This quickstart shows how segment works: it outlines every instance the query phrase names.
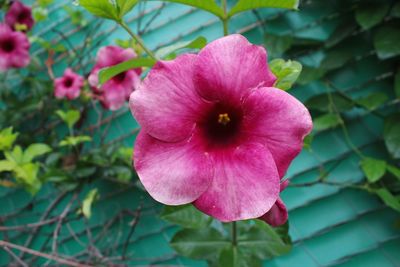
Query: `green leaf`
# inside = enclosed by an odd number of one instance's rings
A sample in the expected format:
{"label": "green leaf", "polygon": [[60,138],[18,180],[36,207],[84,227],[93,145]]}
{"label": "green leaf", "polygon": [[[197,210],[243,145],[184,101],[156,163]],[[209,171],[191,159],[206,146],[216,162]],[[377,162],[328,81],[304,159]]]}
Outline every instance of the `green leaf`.
{"label": "green leaf", "polygon": [[385,161],[372,158],[365,158],[361,160],[360,165],[363,171],[369,182],[373,183],[381,179],[385,173],[386,171],[387,164]]}
{"label": "green leaf", "polygon": [[229,11],[228,15],[229,17],[242,12],[253,9],[262,8],[277,8],[296,9],[298,8],[299,2],[298,0],[248,0],[239,0],[235,6]]}
{"label": "green leaf", "polygon": [[389,26],[384,26],[380,28],[379,28],[375,34],[373,40],[374,38],[374,45],[376,49],[378,57],[381,59],[385,59],[390,58],[396,56],[400,54],[400,29],[398,28],[393,27]]}
{"label": "green leaf", "polygon": [[357,99],[357,103],[363,106],[369,110],[373,110],[377,108],[383,104],[388,100],[388,96],[386,94],[379,92],[375,92],[367,96]]}
{"label": "green leaf", "polygon": [[175,234],[170,243],[171,247],[175,250],[181,255],[191,258],[198,259],[214,259],[225,248],[229,247],[230,243],[227,239],[223,237],[221,233],[214,229],[209,227],[197,230],[189,229],[185,229],[181,230]]}
{"label": "green leaf", "polygon": [[225,17],[224,16],[224,13],[221,7],[220,7],[216,4],[214,0],[161,0],[165,2],[170,2],[183,4],[201,9],[209,12],[221,18]]}
{"label": "green leaf", "polygon": [[320,131],[336,127],[337,126],[342,123],[342,121],[339,115],[331,113],[330,114],[326,114],[319,117],[314,120],[314,128],[316,131]]}
{"label": "green leaf", "polygon": [[[321,94],[313,97],[306,101],[305,104],[308,108],[326,112],[332,111],[333,109],[334,108],[339,112],[347,111],[353,108],[354,104],[352,101],[346,98],[340,94],[338,93],[331,93],[330,98],[328,94]],[[334,107],[332,105],[331,107],[331,101],[334,105]]]}
{"label": "green leaf", "polygon": [[53,150],[46,144],[36,143],[38,144],[32,144],[24,151],[23,156],[23,160],[21,160],[25,163],[28,163],[32,161],[35,157],[45,154]]}
{"label": "green leaf", "polygon": [[163,211],[160,217],[165,220],[171,223],[180,225],[186,228],[202,228],[211,224],[212,218],[206,215],[199,211],[192,205],[188,204],[189,205],[175,206],[165,206]]}
{"label": "green leaf", "polygon": [[119,16],[115,5],[109,0],[79,0],[79,5],[81,6],[94,15],[103,18],[110,19],[116,21],[120,21],[120,17]]}
{"label": "green leaf", "polygon": [[35,22],[39,22],[44,20],[47,19],[48,15],[48,9],[46,8],[41,7],[37,7],[32,10],[32,15],[35,21]]}
{"label": "green leaf", "polygon": [[400,169],[395,166],[391,165],[388,164],[387,167],[387,171],[394,175],[396,178],[400,180]]}
{"label": "green leaf", "polygon": [[139,0],[116,0],[117,7],[118,11],[119,18],[121,18],[126,14],[132,10],[134,6],[138,3]]}
{"label": "green leaf", "polygon": [[288,35],[289,36],[279,36],[268,34],[266,34],[264,43],[268,51],[268,55],[272,57],[279,57],[291,47],[293,42],[293,37]]}
{"label": "green leaf", "polygon": [[377,189],[369,190],[373,193],[379,196],[384,203],[388,206],[397,211],[400,212],[400,200],[393,195],[390,191],[385,188],[379,188],[381,189]]}
{"label": "green leaf", "polygon": [[37,176],[39,171],[39,164],[35,163],[26,163],[26,164],[15,166],[14,170],[16,177],[17,182],[22,185],[25,189],[33,195],[37,193],[40,189],[42,185],[41,181],[39,180]]}
{"label": "green leaf", "polygon": [[11,151],[5,151],[4,154],[7,160],[8,160],[17,164],[21,164],[23,159],[23,152],[20,146],[15,146],[13,150]]}
{"label": "green leaf", "polygon": [[398,113],[390,116],[385,119],[384,126],[384,136],[385,144],[389,152],[391,153],[394,158],[399,159],[400,157],[400,113]]}
{"label": "green leaf", "polygon": [[219,260],[219,266],[241,267],[261,267],[261,261],[258,259],[249,255],[244,254],[241,250],[240,247],[234,246],[230,246],[230,247],[223,250],[220,255]]}
{"label": "green leaf", "polygon": [[68,136],[58,144],[60,145],[58,146],[76,146],[81,143],[85,142],[89,142],[93,140],[92,139],[90,136]]}
{"label": "green leaf", "polygon": [[397,98],[400,98],[400,69],[398,69],[395,76],[394,86],[394,90]]}
{"label": "green leaf", "polygon": [[312,150],[312,147],[311,147],[314,136],[311,134],[310,134],[306,136],[303,141],[303,145],[304,149],[306,149],[310,151]]}
{"label": "green leaf", "polygon": [[9,127],[0,131],[0,151],[8,150],[11,149],[15,141],[18,136],[18,133],[13,133],[13,127]]}
{"label": "green leaf", "polygon": [[295,61],[290,61],[292,60],[285,61],[282,59],[275,59],[270,62],[270,68],[277,78],[277,80],[274,86],[281,89],[286,90],[290,89],[293,85],[299,76],[301,72],[302,68],[302,66],[299,62]]}
{"label": "green leaf", "polygon": [[300,84],[307,84],[318,79],[319,79],[324,76],[327,71],[326,69],[322,68],[314,68],[306,66],[303,66],[301,74],[297,82]]}
{"label": "green leaf", "polygon": [[113,66],[101,69],[99,72],[99,84],[102,85],[117,75],[128,70],[141,67],[151,67],[157,62],[153,59],[149,58],[136,58],[129,60]]}
{"label": "green leaf", "polygon": [[275,230],[270,226],[264,222],[260,221],[256,221],[254,226],[252,226],[249,230],[244,232],[239,235],[238,240],[238,244],[242,252],[248,254],[253,255],[257,258],[262,259],[268,259],[282,255],[288,253],[291,249],[291,245],[285,242]]}
{"label": "green leaf", "polygon": [[80,112],[77,110],[69,110],[66,112],[65,112],[61,110],[57,110],[56,113],[67,125],[71,130],[75,124],[79,121],[80,117]]}
{"label": "green leaf", "polygon": [[356,10],[355,15],[356,20],[359,25],[365,30],[366,30],[378,24],[382,21],[389,10],[389,5],[380,3],[381,4],[373,4],[369,3],[369,4],[364,5]]}
{"label": "green leaf", "polygon": [[82,213],[85,217],[89,219],[91,216],[92,205],[94,201],[98,199],[99,197],[98,189],[96,188],[88,192],[88,193],[82,203]]}
{"label": "green leaf", "polygon": [[172,53],[178,50],[186,48],[191,49],[200,49],[204,47],[207,43],[207,39],[201,36],[192,41],[180,42],[179,42],[169,46],[161,48],[155,53],[156,57],[160,58],[164,58],[168,56]]}
{"label": "green leaf", "polygon": [[16,165],[14,162],[7,160],[0,160],[0,172],[11,171],[13,171]]}

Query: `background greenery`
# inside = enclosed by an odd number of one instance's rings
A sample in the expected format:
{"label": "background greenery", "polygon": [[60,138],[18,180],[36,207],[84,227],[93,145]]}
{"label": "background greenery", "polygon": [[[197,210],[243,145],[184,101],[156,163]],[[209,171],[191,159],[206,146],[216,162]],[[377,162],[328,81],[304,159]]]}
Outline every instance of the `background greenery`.
{"label": "background greenery", "polygon": [[[245,12],[232,18],[229,30],[243,34],[253,42],[267,45],[271,58],[295,59],[303,63],[303,72],[297,85],[290,91],[311,109],[315,124],[314,137],[307,140],[308,147],[294,162],[287,175],[293,184],[282,195],[290,211],[290,235],[294,245],[290,253],[266,262],[265,266],[319,266],[396,266],[400,264],[399,213],[399,173],[398,169],[400,125],[398,116],[400,88],[398,76],[400,32],[399,27],[400,5],[393,1],[366,2],[362,1],[330,1],[326,2],[314,1],[302,1],[299,12],[267,9]],[[46,184],[33,199],[25,190],[1,187],[0,213],[3,224],[8,226],[18,225],[61,214],[67,209],[75,210],[64,221],[59,232],[59,253],[77,258],[101,262],[103,257],[129,255],[130,264],[149,264],[206,265],[201,261],[193,261],[177,255],[168,243],[178,228],[154,216],[161,213],[161,208],[134,184],[135,178],[129,183],[123,183],[132,178],[126,156],[130,151],[119,150],[120,146],[131,147],[138,127],[127,108],[114,113],[106,112],[89,101],[83,106],[75,102],[70,104],[53,102],[52,85],[46,83],[46,67],[41,63],[48,58],[50,48],[57,51],[54,59],[56,76],[61,75],[65,67],[71,65],[85,74],[89,72],[98,46],[113,43],[116,39],[125,40],[129,37],[111,21],[99,21],[68,1],[56,1],[49,6],[38,7],[37,15],[46,18],[35,27],[34,35],[43,39],[34,40],[32,51],[38,59],[31,69],[9,72],[2,80],[0,123],[4,127],[12,125],[19,133],[18,144],[25,148],[31,144],[33,135],[37,142],[51,144],[54,148],[68,133],[68,128],[55,113],[58,109],[79,108],[90,123],[76,126],[81,136],[89,135],[94,141],[85,143],[86,154],[100,145],[99,153],[110,160],[83,157],[82,166],[78,173],[68,169],[68,162],[55,160],[56,167],[62,164],[65,172],[46,177],[56,185],[59,181],[74,192],[62,193],[52,184]],[[149,1],[141,3],[127,16],[130,28],[140,32],[145,42],[152,50],[182,40],[191,40],[204,35],[209,41],[222,36],[222,27],[217,17],[203,11],[177,4]],[[50,253],[57,223],[49,226],[0,233],[0,239],[5,239]],[[89,220],[78,213],[89,200],[95,200]],[[4,266],[9,261],[8,254],[0,250],[0,261]],[[68,203],[76,197],[83,203],[72,207]],[[57,151],[44,156],[44,160],[51,161]],[[25,259],[37,264],[34,258],[26,254]],[[88,244],[98,249],[87,250]],[[66,51],[72,51],[74,56],[68,55]]]}

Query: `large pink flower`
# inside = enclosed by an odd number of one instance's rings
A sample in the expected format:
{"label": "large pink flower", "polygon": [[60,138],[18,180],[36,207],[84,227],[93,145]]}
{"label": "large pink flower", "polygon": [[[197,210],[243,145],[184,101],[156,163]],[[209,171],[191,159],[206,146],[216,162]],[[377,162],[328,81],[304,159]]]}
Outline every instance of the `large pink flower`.
{"label": "large pink flower", "polygon": [[118,64],[136,57],[136,54],[133,49],[126,49],[116,46],[107,46],[99,49],[97,56],[97,62],[91,72],[89,79],[89,83],[94,93],[98,95],[101,102],[106,109],[116,110],[122,107],[125,102],[129,100],[129,96],[137,87],[140,82],[141,69],[140,68],[129,70],[118,75],[113,78],[100,87],[98,83],[98,73],[100,69]]}
{"label": "large pink flower", "polygon": [[29,50],[30,46],[28,39],[24,33],[18,32],[14,32],[8,25],[4,24],[0,24],[0,71],[4,71],[13,68],[21,68],[26,66],[29,64],[30,60]]}
{"label": "large pink flower", "polygon": [[54,90],[55,97],[59,99],[66,98],[70,100],[74,99],[79,97],[80,95],[81,90],[84,84],[84,78],[78,74],[74,72],[69,68],[67,68],[64,73],[62,77],[56,78],[54,82],[55,92]]}
{"label": "large pink flower", "polygon": [[222,221],[233,221],[261,217],[271,209],[278,199],[280,188],[280,181],[292,160],[301,150],[304,136],[311,132],[312,122],[308,110],[296,99],[282,90],[272,87],[276,79],[267,66],[267,55],[264,48],[250,44],[242,35],[232,35],[217,40],[209,44],[197,55],[185,54],[172,61],[162,61],[158,62],[138,89],[131,94],[130,103],[132,112],[142,128],[136,140],[134,163],[140,179],[150,195],[160,202],[170,205],[179,205],[193,202],[198,209]]}
{"label": "large pink flower", "polygon": [[26,6],[22,3],[17,0],[12,3],[12,4],[10,8],[7,12],[5,16],[5,23],[9,25],[11,28],[16,29],[18,24],[20,25],[24,25],[26,26],[26,30],[30,30],[33,26],[34,24],[34,20],[32,16],[32,11],[30,7]]}

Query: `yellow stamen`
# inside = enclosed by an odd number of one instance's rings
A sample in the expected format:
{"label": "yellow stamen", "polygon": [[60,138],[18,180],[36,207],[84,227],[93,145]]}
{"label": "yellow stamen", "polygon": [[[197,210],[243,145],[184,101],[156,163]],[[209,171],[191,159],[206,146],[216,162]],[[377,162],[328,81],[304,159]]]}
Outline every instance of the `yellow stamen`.
{"label": "yellow stamen", "polygon": [[224,125],[226,125],[232,120],[229,117],[228,113],[222,113],[224,114],[219,114],[218,121],[218,123],[220,123]]}

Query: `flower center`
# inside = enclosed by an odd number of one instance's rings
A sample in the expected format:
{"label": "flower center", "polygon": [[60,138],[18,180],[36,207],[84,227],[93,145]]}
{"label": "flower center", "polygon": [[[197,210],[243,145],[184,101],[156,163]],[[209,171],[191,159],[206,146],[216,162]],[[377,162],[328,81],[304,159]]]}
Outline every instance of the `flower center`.
{"label": "flower center", "polygon": [[69,88],[70,87],[71,87],[73,83],[73,79],[69,77],[67,77],[64,81],[64,86]]}
{"label": "flower center", "polygon": [[7,39],[0,42],[0,46],[1,50],[2,50],[7,53],[9,53],[13,51],[15,47],[14,41],[10,39]]}
{"label": "flower center", "polygon": [[221,104],[216,104],[212,109],[208,111],[201,124],[200,125],[204,132],[205,137],[211,145],[226,145],[235,142],[240,133],[240,128],[242,120],[242,111],[238,108],[227,105]]}

